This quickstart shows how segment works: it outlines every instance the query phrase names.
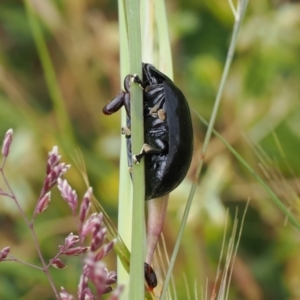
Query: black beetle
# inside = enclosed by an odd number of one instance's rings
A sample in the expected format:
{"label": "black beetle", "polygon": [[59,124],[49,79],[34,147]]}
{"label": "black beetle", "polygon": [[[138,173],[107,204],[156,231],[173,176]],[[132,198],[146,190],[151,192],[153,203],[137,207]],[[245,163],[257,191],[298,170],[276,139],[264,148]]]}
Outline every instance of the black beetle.
{"label": "black beetle", "polygon": [[[156,69],[153,65],[142,63],[143,80],[141,80],[135,75],[127,75],[124,80],[124,90],[103,108],[103,113],[108,115],[118,111],[124,104],[127,115],[127,126],[122,129],[127,139],[128,166],[132,168],[132,161],[139,162],[142,157],[145,156],[145,199],[148,200],[160,197],[169,193],[177,187],[184,178],[189,168],[192,156],[193,148],[193,132],[190,111],[186,100],[183,94],[174,84],[171,79]],[[132,156],[131,146],[130,119],[130,85],[131,81],[138,82],[143,89],[144,117],[144,135],[145,143],[140,153]]]}
{"label": "black beetle", "polygon": [[[186,99],[182,93],[167,76],[160,72],[153,65],[142,63],[143,81],[135,75],[127,75],[124,80],[124,87],[125,91],[120,92],[117,96],[103,108],[103,113],[109,115],[117,111],[124,105],[127,116],[127,127],[123,127],[122,131],[127,139],[128,166],[132,167],[132,161],[138,163],[144,155],[145,157],[145,200],[157,198],[153,203],[151,201],[148,206],[147,241],[146,261],[144,265],[145,276],[150,292],[156,287],[157,283],[156,275],[151,266],[152,258],[155,249],[163,226],[168,200],[168,194],[178,186],[184,178],[188,170],[191,161],[193,149],[193,133],[190,112]],[[131,81],[138,83],[143,89],[144,121],[144,144],[140,153],[136,155],[132,155],[131,144],[131,134],[130,129],[131,125],[130,110],[130,87]]]}

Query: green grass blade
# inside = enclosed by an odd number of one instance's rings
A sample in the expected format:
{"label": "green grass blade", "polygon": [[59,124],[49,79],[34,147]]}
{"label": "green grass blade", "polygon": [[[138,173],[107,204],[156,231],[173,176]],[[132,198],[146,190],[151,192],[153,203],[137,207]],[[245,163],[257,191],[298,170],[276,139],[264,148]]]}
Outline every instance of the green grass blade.
{"label": "green grass blade", "polygon": [[[130,271],[129,296],[130,299],[144,299],[144,251],[145,229],[144,216],[145,202],[144,163],[142,162],[138,165],[133,165],[133,196],[132,219],[132,237],[131,248]],[[137,74],[140,78],[142,77],[141,70],[142,57],[141,48],[140,17],[140,0],[128,0],[126,3],[126,12],[128,23],[128,36],[129,52],[130,74]],[[138,85],[133,84],[131,88],[131,127],[132,153],[139,153],[144,142],[143,121],[143,110],[142,91]]]}

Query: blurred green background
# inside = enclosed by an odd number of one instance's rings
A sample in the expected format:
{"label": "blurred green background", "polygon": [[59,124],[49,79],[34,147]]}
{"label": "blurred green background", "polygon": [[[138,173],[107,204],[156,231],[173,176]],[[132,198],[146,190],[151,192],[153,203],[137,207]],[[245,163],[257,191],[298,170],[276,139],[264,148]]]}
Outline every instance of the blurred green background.
{"label": "blurred green background", "polygon": [[[44,72],[22,0],[1,0],[0,8],[0,136],[4,137],[7,128],[14,128],[14,140],[5,172],[12,187],[28,216],[33,210],[44,178],[47,154],[57,144],[64,161],[74,165],[65,176],[81,198],[85,191],[84,183],[73,161],[78,149],[82,152],[94,194],[117,224],[118,176],[120,140],[120,113],[107,117],[102,114],[102,107],[120,91],[119,64],[119,44],[117,2],[101,0],[32,0],[33,9],[38,15],[61,93],[63,108],[56,108],[45,79],[49,75]],[[263,178],[298,218],[299,213],[300,173],[299,153],[300,87],[300,1],[261,0],[250,1],[241,32],[215,127],[226,139]],[[183,280],[185,274],[192,296],[196,279],[198,291],[208,283],[208,296],[212,291],[220,254],[227,207],[232,218],[238,206],[240,216],[245,207],[247,199],[251,199],[233,272],[229,299],[254,300],[300,299],[300,276],[299,233],[289,224],[285,224],[285,217],[273,204],[264,190],[217,138],[213,136],[205,161],[205,167],[195,198],[174,272],[178,299],[186,299],[188,293]],[[192,109],[209,121],[214,100],[224,65],[234,19],[227,0],[178,1],[166,1],[174,68],[174,81],[183,91]],[[54,299],[45,276],[36,271],[15,263],[0,263],[0,299]],[[61,199],[58,192],[54,190],[51,204],[46,213],[38,217],[35,226],[46,259],[50,259],[69,232],[76,230],[67,205]],[[10,245],[13,256],[32,263],[37,262],[36,251],[24,223],[12,201],[0,196],[0,248]],[[164,231],[168,251],[171,253],[198,159],[206,128],[194,114],[195,155],[188,177],[172,195]],[[63,286],[69,291],[75,293],[79,277],[79,260],[67,259],[68,269],[52,271],[57,287]],[[111,254],[107,261],[110,269],[115,268],[115,257]]]}

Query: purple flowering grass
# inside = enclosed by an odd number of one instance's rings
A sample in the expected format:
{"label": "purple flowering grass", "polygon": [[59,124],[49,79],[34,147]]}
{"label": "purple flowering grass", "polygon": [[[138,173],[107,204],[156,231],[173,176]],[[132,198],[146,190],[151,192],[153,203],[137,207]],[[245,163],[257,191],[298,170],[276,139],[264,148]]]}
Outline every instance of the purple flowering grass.
{"label": "purple flowering grass", "polygon": [[[62,258],[64,255],[69,256],[84,256],[81,260],[82,264],[82,269],[77,290],[77,300],[100,299],[102,295],[113,291],[111,284],[116,283],[117,276],[115,271],[108,271],[105,264],[102,260],[113,248],[115,240],[105,243],[107,230],[103,223],[103,213],[97,213],[89,214],[92,196],[92,188],[89,187],[83,197],[78,210],[78,197],[76,192],[62,176],[67,172],[70,166],[60,161],[61,157],[58,152],[58,147],[56,146],[49,152],[46,167],[46,173],[42,188],[33,213],[31,221],[24,212],[7,179],[4,170],[5,163],[9,155],[13,138],[13,130],[9,129],[6,133],[3,141],[2,152],[3,160],[0,166],[0,170],[5,186],[0,188],[0,196],[11,198],[18,207],[19,211],[30,231],[42,266],[36,266],[19,260],[11,254],[12,250],[9,246],[4,247],[0,252],[0,263],[14,261],[37,269],[45,273],[55,295],[56,299],[67,300],[76,300],[74,296],[63,288],[58,293],[49,269],[51,266],[58,269],[64,269],[66,265]],[[56,185],[62,197],[70,207],[72,214],[78,227],[78,236],[71,233],[65,238],[64,245],[59,245],[57,254],[50,259],[49,264],[45,262],[34,228],[34,223],[38,214],[42,216],[50,205],[51,199],[51,189]],[[120,286],[115,289],[109,300],[118,300],[123,288]],[[87,235],[91,236],[90,242],[86,245],[84,242]]]}

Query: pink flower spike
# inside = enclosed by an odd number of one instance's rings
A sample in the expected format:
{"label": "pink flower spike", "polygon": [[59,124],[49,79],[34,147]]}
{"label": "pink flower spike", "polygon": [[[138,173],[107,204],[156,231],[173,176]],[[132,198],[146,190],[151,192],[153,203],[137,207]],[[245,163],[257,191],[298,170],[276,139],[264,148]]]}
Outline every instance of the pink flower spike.
{"label": "pink flower spike", "polygon": [[7,157],[9,153],[11,142],[12,144],[13,129],[9,129],[6,133],[3,141],[2,151],[2,155],[5,157]]}
{"label": "pink flower spike", "polygon": [[90,280],[94,285],[97,290],[97,294],[100,296],[111,291],[112,290],[109,286],[109,284],[114,283],[115,283],[117,278],[116,276],[116,272],[109,272],[102,261],[98,261],[95,259],[97,259],[95,254],[91,252],[89,252],[84,261],[85,265],[88,269],[89,270],[88,277]]}
{"label": "pink flower spike", "polygon": [[77,235],[72,234],[74,233],[70,233],[65,240],[65,244],[66,248],[70,248],[74,246],[75,244],[79,242],[79,236]]}
{"label": "pink flower spike", "polygon": [[106,286],[105,290],[104,288],[103,294],[106,294],[111,292],[112,291],[112,287],[108,286]]}
{"label": "pink flower spike", "polygon": [[60,299],[63,300],[74,300],[74,298],[71,294],[67,293],[67,291],[62,287],[61,286]]}
{"label": "pink flower spike", "polygon": [[98,224],[96,224],[93,229],[93,233],[91,245],[91,251],[95,252],[98,248],[102,245],[105,238],[107,229],[104,227],[105,228],[98,227]]}
{"label": "pink flower spike", "polygon": [[90,280],[94,283],[95,287],[97,290],[98,295],[102,295],[106,289],[107,285],[106,284],[106,280],[108,271],[107,270],[104,263],[100,261],[97,262],[90,266],[90,272],[89,276]]}
{"label": "pink flower spike", "polygon": [[46,172],[48,175],[49,173],[58,163],[61,158],[61,155],[58,154],[58,147],[56,146],[54,146],[51,151],[51,152],[48,153],[47,169]]}
{"label": "pink flower spike", "polygon": [[105,251],[102,247],[99,252],[98,251],[94,258],[95,261],[100,261],[105,255]]}
{"label": "pink flower spike", "polygon": [[95,262],[95,257],[94,253],[90,252],[86,255],[86,256],[84,260],[85,266],[88,268],[92,268],[94,265],[96,261]]}
{"label": "pink flower spike", "polygon": [[115,244],[117,240],[115,239],[110,242],[104,245],[103,248],[105,254],[103,255],[106,256],[113,248],[113,247]]}
{"label": "pink flower spike", "polygon": [[0,251],[0,262],[6,258],[10,251],[10,246],[8,246],[4,248]]}
{"label": "pink flower spike", "polygon": [[110,285],[116,283],[117,279],[117,273],[114,271],[110,271],[112,272],[108,272],[106,282],[107,285]]}
{"label": "pink flower spike", "polygon": [[77,246],[79,247],[76,247],[68,249],[62,251],[61,253],[66,255],[69,256],[76,256],[81,254],[84,253],[88,252],[90,249],[90,247],[83,247]]}
{"label": "pink flower spike", "polygon": [[86,288],[84,296],[84,298],[82,299],[87,300],[94,300],[98,298],[94,296],[89,288]]}
{"label": "pink flower spike", "polygon": [[51,169],[49,173],[48,173],[44,182],[44,188],[43,186],[44,191],[48,191],[49,190],[56,184],[58,180],[70,167],[70,165],[66,165],[65,163],[61,163],[57,165],[52,169]]}
{"label": "pink flower spike", "polygon": [[94,260],[97,261],[101,260],[104,257],[111,251],[116,241],[116,239],[114,239],[114,240],[104,245],[103,246],[97,254],[95,255]]}
{"label": "pink flower spike", "polygon": [[58,178],[60,178],[63,174],[67,172],[67,170],[72,166],[70,165],[66,165],[65,163],[61,163],[57,165],[53,168],[53,172],[54,171],[58,174]]}
{"label": "pink flower spike", "polygon": [[68,204],[73,212],[75,211],[77,206],[78,200],[77,195],[75,190],[72,190],[72,189],[66,180],[63,180],[60,178],[57,179],[58,185],[58,189],[60,190],[61,194],[61,195]]}
{"label": "pink flower spike", "polygon": [[45,211],[48,207],[50,203],[51,199],[51,192],[46,193],[41,199],[40,198],[38,204],[36,208],[36,213],[39,214],[40,214]]}
{"label": "pink flower spike", "polygon": [[56,258],[51,260],[50,261],[51,265],[55,268],[60,269],[62,269],[66,267],[66,266],[63,262],[63,261],[58,258]]}
{"label": "pink flower spike", "polygon": [[83,271],[81,277],[80,275],[80,279],[78,287],[78,300],[85,299],[86,290],[88,287],[88,279],[89,269],[87,265],[84,265]]}
{"label": "pink flower spike", "polygon": [[96,222],[97,224],[99,217],[98,219],[98,215],[95,213],[93,213],[85,222],[82,227],[80,236],[81,236],[82,241],[90,231],[91,232],[95,225]]}
{"label": "pink flower spike", "polygon": [[89,187],[83,198],[82,203],[81,205],[79,214],[79,218],[82,224],[85,219],[89,211],[91,205],[92,189],[93,188]]}

